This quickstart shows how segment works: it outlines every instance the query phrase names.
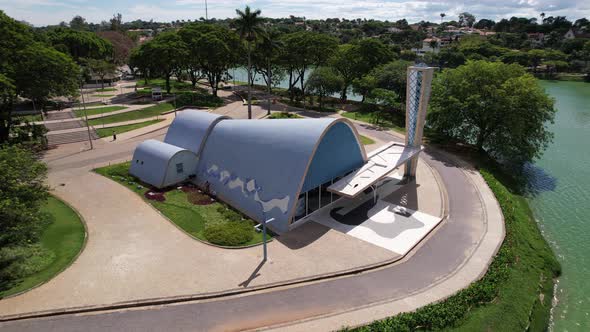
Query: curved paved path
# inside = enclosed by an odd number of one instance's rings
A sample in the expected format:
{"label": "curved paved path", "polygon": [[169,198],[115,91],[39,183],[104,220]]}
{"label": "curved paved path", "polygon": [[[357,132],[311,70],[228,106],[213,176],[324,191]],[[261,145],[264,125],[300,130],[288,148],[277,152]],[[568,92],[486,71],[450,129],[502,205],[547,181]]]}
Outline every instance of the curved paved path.
{"label": "curved paved path", "polygon": [[[484,273],[490,258],[500,245],[504,232],[501,214],[491,192],[478,174],[464,165],[459,166],[445,155],[437,152],[431,152],[424,155],[427,162],[439,172],[448,192],[450,207],[450,215],[421,247],[415,249],[412,257],[398,264],[356,275],[284,289],[210,301],[199,301],[171,306],[163,306],[112,313],[59,317],[3,323],[0,327],[4,330],[57,330],[61,331],[114,329],[119,330],[139,329],[144,330],[231,330],[266,326],[301,320],[295,324],[280,327],[280,329],[332,329],[342,325],[357,324],[418,307],[430,302],[444,298],[464,287]],[[393,139],[387,133],[359,127],[360,131],[384,140]],[[97,161],[107,158],[116,159],[117,154],[107,155],[103,157],[97,157]],[[349,311],[353,307],[361,311]],[[319,319],[305,320],[311,317]]]}

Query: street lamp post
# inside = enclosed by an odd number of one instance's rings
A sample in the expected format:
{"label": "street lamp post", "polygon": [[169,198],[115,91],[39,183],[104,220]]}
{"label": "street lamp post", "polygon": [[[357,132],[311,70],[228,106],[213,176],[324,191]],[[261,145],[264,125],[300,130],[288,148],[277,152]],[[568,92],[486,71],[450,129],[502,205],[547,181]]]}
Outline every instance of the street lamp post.
{"label": "street lamp post", "polygon": [[263,261],[266,261],[267,259],[267,242],[266,237],[267,239],[267,233],[266,224],[271,222],[274,221],[274,218],[272,218],[268,220],[264,220],[262,223],[263,231]]}
{"label": "street lamp post", "polygon": [[80,88],[82,99],[82,103],[84,111],[85,120],[87,125],[88,139],[88,140],[90,144],[90,148],[91,150],[93,149],[93,145],[92,141],[91,136],[88,119],[86,109],[83,91],[82,85],[81,84]]}
{"label": "street lamp post", "polygon": [[177,104],[176,99],[176,95],[175,93],[173,94],[174,100],[174,112],[176,118],[177,112]]}

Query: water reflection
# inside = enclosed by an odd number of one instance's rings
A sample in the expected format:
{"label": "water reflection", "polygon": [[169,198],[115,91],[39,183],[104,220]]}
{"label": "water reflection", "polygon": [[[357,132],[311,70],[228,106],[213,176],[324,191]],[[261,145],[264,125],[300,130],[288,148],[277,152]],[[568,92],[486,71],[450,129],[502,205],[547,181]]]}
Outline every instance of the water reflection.
{"label": "water reflection", "polygon": [[528,163],[524,166],[522,178],[526,180],[522,184],[522,191],[526,194],[530,196],[534,196],[547,191],[554,191],[556,187],[557,183],[557,178],[553,176],[547,172],[542,168],[531,163]]}

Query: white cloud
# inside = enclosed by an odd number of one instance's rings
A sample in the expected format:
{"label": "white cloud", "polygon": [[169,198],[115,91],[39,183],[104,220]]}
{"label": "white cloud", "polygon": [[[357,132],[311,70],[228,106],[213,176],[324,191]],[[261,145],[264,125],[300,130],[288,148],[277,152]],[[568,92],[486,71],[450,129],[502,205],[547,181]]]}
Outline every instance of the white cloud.
{"label": "white cloud", "polygon": [[[496,20],[513,16],[538,17],[542,11],[549,15],[564,15],[573,20],[582,17],[590,17],[590,2],[586,0],[473,0],[453,1],[447,0],[439,1],[417,0],[363,0],[359,1],[349,0],[208,0],[208,11],[209,17],[223,18],[234,17],[236,8],[242,8],[246,5],[261,9],[264,16],[273,17],[304,16],[308,18],[326,18],[330,17],[349,18],[372,18],[392,21],[404,18],[411,22],[423,20],[439,21],[441,12],[447,13],[446,20],[457,19],[459,12],[468,11],[475,14],[477,18],[490,18]],[[152,0],[117,2],[106,1],[98,2],[82,0],[0,0],[0,5],[8,14],[18,19],[24,19],[36,25],[56,24],[62,21],[68,21],[75,15],[83,15],[88,21],[95,22],[107,20],[116,12],[121,12],[125,21],[137,19],[164,21],[183,19],[197,19],[205,16],[204,0],[178,0],[164,3],[160,1]],[[90,11],[89,4],[97,8]]]}

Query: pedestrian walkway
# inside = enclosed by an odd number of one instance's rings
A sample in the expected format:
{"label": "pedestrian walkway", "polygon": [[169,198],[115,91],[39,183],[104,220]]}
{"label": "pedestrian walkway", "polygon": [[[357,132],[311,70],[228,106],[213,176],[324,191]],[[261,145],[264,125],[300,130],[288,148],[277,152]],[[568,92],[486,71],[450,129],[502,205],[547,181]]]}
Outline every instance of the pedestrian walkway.
{"label": "pedestrian walkway", "polygon": [[48,131],[52,132],[53,131],[57,131],[73,129],[81,128],[86,126],[86,124],[84,121],[75,119],[77,120],[70,121],[46,123],[44,124]]}
{"label": "pedestrian walkway", "polygon": [[[65,144],[80,142],[87,141],[88,139],[88,132],[86,128],[83,128],[82,130],[66,132],[55,134],[47,134],[46,137],[48,141],[48,145],[51,146]],[[98,134],[94,130],[90,130],[90,139],[94,140],[99,138]]]}
{"label": "pedestrian walkway", "polygon": [[[247,105],[244,105],[242,101],[237,101],[212,110],[211,112],[217,114],[228,116],[235,119],[248,119],[248,109]],[[259,119],[265,117],[268,112],[259,105],[251,105],[252,113],[252,119]]]}
{"label": "pedestrian walkway", "polygon": [[55,121],[60,120],[71,119],[75,118],[75,114],[69,110],[65,109],[67,110],[57,111],[51,111],[46,113],[45,117],[45,121]]}

